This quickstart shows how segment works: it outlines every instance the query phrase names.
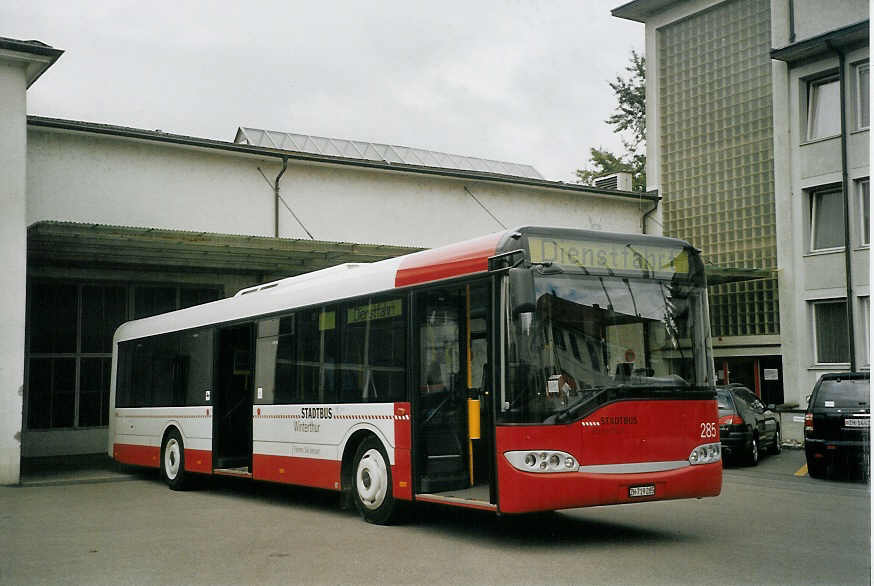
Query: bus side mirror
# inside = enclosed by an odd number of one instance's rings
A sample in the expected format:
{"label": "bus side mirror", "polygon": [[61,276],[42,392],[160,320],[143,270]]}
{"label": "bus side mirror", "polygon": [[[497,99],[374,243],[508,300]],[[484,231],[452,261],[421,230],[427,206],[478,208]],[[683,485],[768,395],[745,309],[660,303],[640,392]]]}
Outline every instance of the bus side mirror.
{"label": "bus side mirror", "polygon": [[536,307],[536,301],[533,272],[529,269],[517,268],[511,268],[509,271],[510,288],[509,293],[511,306],[513,315],[528,312],[533,312]]}

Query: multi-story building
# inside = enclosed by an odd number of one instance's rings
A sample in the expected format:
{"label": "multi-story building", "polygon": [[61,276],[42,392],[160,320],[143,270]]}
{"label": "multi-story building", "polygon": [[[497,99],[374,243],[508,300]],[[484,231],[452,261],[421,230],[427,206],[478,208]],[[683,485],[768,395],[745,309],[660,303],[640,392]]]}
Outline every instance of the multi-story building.
{"label": "multi-story building", "polygon": [[823,372],[868,369],[869,346],[869,129],[868,1],[858,0],[823,3],[812,0],[636,0],[613,10],[615,16],[646,23],[648,181],[664,197],[664,233],[692,241],[717,266],[777,269],[772,278],[711,288],[711,310],[717,371],[723,381],[747,383],[769,403],[795,404],[803,408],[813,385]]}
{"label": "multi-story building", "polygon": [[771,5],[775,185],[781,324],[786,393],[802,404],[822,373],[869,369],[869,245],[870,241],[869,132],[869,6],[866,0],[821,3],[812,0],[774,1]]}
{"label": "multi-story building", "polygon": [[[688,240],[703,250],[706,260],[722,269],[758,269],[775,270],[778,264],[773,168],[773,128],[770,50],[770,5],[768,0],[636,0],[613,10],[614,16],[645,23],[647,70],[647,189],[658,190],[664,201],[662,213],[665,234]],[[784,394],[777,277],[768,278],[736,282],[710,287],[711,319],[717,376],[721,382],[743,382],[770,404],[793,400]]]}

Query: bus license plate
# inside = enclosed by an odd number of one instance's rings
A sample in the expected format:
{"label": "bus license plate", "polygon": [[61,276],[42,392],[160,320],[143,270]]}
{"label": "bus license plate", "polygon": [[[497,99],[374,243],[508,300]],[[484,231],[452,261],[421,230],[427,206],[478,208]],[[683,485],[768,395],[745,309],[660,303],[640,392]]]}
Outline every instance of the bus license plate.
{"label": "bus license plate", "polygon": [[640,497],[651,496],[655,495],[655,485],[647,485],[641,486],[629,487],[629,497]]}
{"label": "bus license plate", "polygon": [[866,418],[848,418],[844,420],[844,427],[870,427],[870,419]]}

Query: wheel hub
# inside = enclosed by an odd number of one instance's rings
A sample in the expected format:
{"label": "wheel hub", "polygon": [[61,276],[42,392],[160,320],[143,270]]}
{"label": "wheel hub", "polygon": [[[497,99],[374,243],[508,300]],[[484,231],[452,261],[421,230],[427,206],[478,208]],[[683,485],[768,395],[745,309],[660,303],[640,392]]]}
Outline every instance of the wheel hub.
{"label": "wheel hub", "polygon": [[375,449],[370,449],[360,458],[356,475],[356,486],[357,492],[363,506],[371,510],[378,509],[384,502],[388,487],[388,476],[386,464],[380,452]]}
{"label": "wheel hub", "polygon": [[180,448],[176,438],[170,438],[165,447],[165,472],[169,480],[174,480],[178,474],[179,470],[180,454]]}

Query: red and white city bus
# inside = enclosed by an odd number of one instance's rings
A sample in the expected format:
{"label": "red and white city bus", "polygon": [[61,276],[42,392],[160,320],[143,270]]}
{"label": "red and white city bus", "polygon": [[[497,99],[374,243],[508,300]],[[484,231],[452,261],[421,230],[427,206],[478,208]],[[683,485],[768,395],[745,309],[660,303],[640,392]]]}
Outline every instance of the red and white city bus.
{"label": "red and white city bus", "polygon": [[525,227],[371,264],[346,264],[246,289],[231,298],[123,324],[115,333],[108,454],[121,463],[157,467],[171,488],[180,489],[193,474],[227,475],[341,491],[354,501],[366,521],[388,523],[403,501],[427,501],[510,514],[599,505],[719,495],[722,475],[704,272],[698,251],[682,241],[660,237],[541,227]]}

